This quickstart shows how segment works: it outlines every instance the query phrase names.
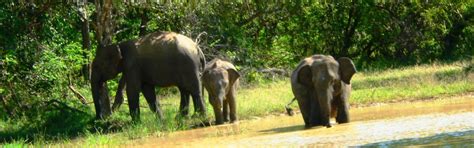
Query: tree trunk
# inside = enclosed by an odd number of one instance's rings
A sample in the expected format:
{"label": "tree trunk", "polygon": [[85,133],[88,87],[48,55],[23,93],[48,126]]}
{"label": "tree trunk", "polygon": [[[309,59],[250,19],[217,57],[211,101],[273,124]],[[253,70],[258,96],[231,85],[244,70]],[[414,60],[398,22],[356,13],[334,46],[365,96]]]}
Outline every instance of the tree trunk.
{"label": "tree trunk", "polygon": [[82,65],[82,74],[84,78],[85,82],[86,81],[90,80],[90,63],[88,55],[88,52],[92,51],[91,50],[91,46],[89,32],[89,23],[87,9],[86,10],[87,5],[87,1],[85,0],[78,3],[79,8],[78,11],[80,16],[81,22],[82,41],[83,57],[86,61],[86,64]]}
{"label": "tree trunk", "polygon": [[148,10],[147,8],[143,8],[141,14],[141,22],[139,32],[139,36],[143,36],[147,34],[146,29],[147,31],[147,26],[149,19],[147,15],[148,14]]}
{"label": "tree trunk", "polygon": [[352,37],[354,36],[355,32],[355,30],[359,22],[361,16],[360,15],[357,10],[357,5],[355,0],[353,0],[352,3],[351,8],[349,12],[349,16],[346,28],[344,32],[343,45],[341,49],[341,52],[339,53],[340,57],[348,56],[349,52],[348,50],[352,45]]}
{"label": "tree trunk", "polygon": [[111,44],[112,43],[112,39],[113,31],[114,30],[112,16],[113,18],[112,9],[113,9],[112,0],[95,0],[96,12],[96,19],[95,24],[96,22],[95,29],[95,36],[98,43],[98,47],[99,49],[106,46]]}

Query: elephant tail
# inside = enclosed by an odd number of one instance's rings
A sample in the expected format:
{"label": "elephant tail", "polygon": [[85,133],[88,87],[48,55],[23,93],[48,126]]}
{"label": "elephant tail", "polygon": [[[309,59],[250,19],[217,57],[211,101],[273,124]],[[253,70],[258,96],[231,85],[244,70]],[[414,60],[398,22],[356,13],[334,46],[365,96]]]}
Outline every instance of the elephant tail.
{"label": "elephant tail", "polygon": [[293,110],[290,106],[296,99],[297,98],[293,98],[285,107],[286,110],[288,115],[291,116],[293,116],[295,114]]}
{"label": "elephant tail", "polygon": [[202,51],[200,47],[199,46],[199,45],[201,41],[201,36],[206,35],[207,35],[207,32],[201,32],[196,38],[195,40],[196,46],[197,47],[200,60],[201,64],[201,73],[203,72],[206,64],[206,61],[205,56]]}
{"label": "elephant tail", "polygon": [[206,63],[205,55],[204,54],[200,48],[201,47],[197,46],[199,57],[201,66],[200,68],[200,72],[201,76],[204,71]]}

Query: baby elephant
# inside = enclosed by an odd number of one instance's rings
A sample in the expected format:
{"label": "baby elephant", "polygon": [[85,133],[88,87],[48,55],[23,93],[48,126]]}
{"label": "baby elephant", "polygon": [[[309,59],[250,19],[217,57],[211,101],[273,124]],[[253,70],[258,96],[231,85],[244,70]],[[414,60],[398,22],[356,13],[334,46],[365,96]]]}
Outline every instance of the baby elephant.
{"label": "baby elephant", "polygon": [[216,58],[209,62],[205,67],[202,77],[202,82],[204,86],[208,92],[209,96],[209,100],[214,110],[216,120],[216,124],[222,124],[227,121],[229,121],[228,118],[229,108],[230,110],[230,119],[231,123],[237,121],[236,110],[236,102],[235,97],[236,89],[238,85],[238,80],[240,76],[236,69],[234,65],[229,62],[221,60]]}

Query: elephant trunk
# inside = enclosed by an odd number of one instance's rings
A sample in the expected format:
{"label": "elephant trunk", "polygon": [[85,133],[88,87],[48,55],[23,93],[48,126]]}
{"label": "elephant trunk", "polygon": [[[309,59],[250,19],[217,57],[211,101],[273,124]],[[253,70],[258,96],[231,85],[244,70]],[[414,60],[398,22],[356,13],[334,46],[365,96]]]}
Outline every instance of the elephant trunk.
{"label": "elephant trunk", "polygon": [[332,94],[329,89],[324,89],[322,90],[316,90],[317,94],[317,98],[319,102],[320,111],[320,115],[321,121],[318,122],[320,122],[324,125],[322,126],[331,127],[330,120],[331,106]]}
{"label": "elephant trunk", "polygon": [[214,111],[215,116],[216,120],[216,125],[219,125],[224,123],[224,119],[222,109],[221,109],[217,107],[213,107],[215,108]]}
{"label": "elephant trunk", "polygon": [[96,119],[103,119],[111,115],[110,100],[109,102],[107,83],[101,79],[101,77],[97,72],[93,71],[92,73],[91,82],[91,89],[93,97],[93,100],[96,112]]}
{"label": "elephant trunk", "polygon": [[223,102],[219,99],[219,97],[217,98],[211,98],[210,101],[213,108],[216,121],[216,123],[217,125],[222,124],[224,123],[224,119],[222,110],[223,106],[222,107]]}
{"label": "elephant trunk", "polygon": [[224,103],[223,105],[225,94],[225,90],[224,88],[220,88],[216,91],[211,91],[213,92],[212,96],[210,93],[210,102],[213,108],[215,117],[216,119],[216,123],[217,125],[225,123],[224,122],[223,107]]}
{"label": "elephant trunk", "polygon": [[120,107],[124,100],[123,95],[123,90],[125,86],[125,80],[123,75],[119,81],[119,84],[116,92],[115,99],[113,104],[112,109],[113,112],[117,111]]}

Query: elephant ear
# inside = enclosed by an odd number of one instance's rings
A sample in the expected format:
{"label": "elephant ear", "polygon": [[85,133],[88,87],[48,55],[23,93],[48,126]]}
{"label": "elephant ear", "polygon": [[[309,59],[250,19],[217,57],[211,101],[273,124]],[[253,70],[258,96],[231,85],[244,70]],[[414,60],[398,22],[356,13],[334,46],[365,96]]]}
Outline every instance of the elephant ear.
{"label": "elephant ear", "polygon": [[306,86],[312,86],[312,75],[310,65],[306,64],[304,64],[304,66],[303,64],[297,73],[297,76],[298,82]]}
{"label": "elephant ear", "polygon": [[237,81],[237,80],[240,76],[240,75],[237,71],[236,69],[230,68],[232,69],[227,69],[227,71],[229,75],[229,80],[231,84],[232,82],[232,84]]}
{"label": "elephant ear", "polygon": [[356,72],[356,70],[355,66],[350,58],[344,57],[342,57],[337,60],[339,64],[339,74],[341,78],[342,81],[347,84],[350,84],[352,77]]}

